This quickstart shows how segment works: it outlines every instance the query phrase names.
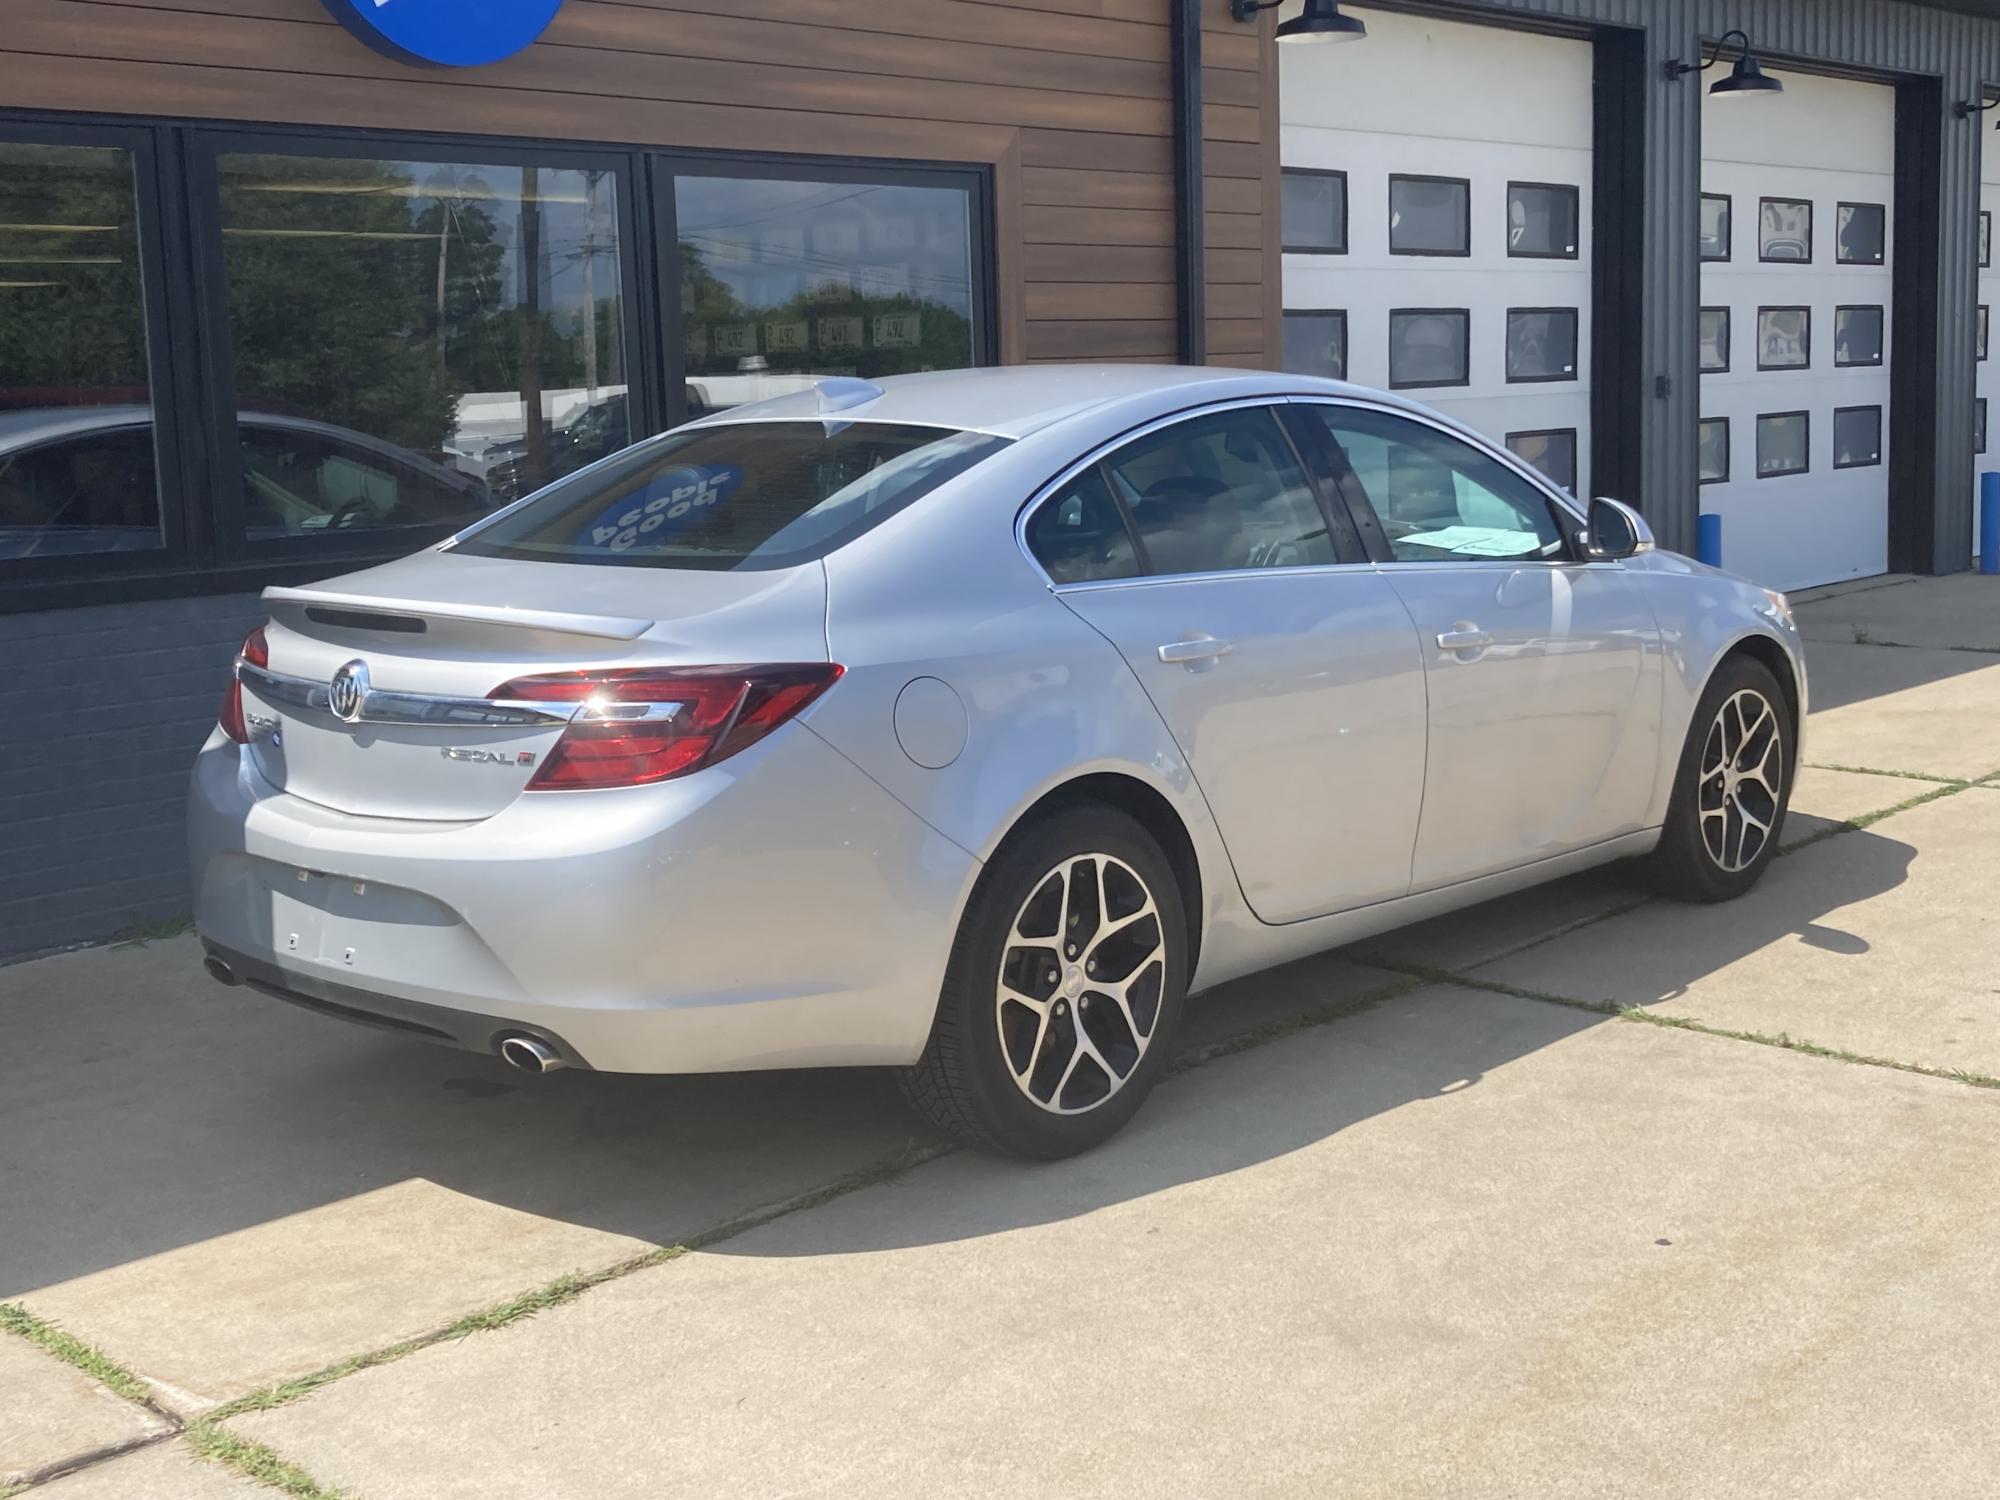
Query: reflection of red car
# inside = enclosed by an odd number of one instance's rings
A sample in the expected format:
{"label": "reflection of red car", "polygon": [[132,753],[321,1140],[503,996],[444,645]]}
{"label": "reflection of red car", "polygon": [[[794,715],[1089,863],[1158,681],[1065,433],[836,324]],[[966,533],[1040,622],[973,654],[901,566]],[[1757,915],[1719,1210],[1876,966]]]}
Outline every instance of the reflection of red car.
{"label": "reflection of red car", "polygon": [[[130,404],[0,411],[0,559],[155,549],[163,543],[151,407]],[[301,417],[246,410],[239,415],[246,535],[252,541],[364,528],[460,526],[494,508],[492,495],[481,482],[366,434]]]}

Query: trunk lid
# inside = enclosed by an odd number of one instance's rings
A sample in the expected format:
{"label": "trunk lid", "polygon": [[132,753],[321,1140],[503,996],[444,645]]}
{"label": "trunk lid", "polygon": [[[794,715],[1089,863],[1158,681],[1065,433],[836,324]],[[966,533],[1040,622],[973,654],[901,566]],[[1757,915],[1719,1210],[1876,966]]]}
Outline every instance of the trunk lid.
{"label": "trunk lid", "polygon": [[[270,682],[246,670],[242,690],[254,761],[266,779],[287,792],[345,813],[459,823],[488,817],[512,803],[561,736],[563,704],[538,704],[544,714],[513,714],[494,724],[483,702],[500,685],[522,676],[607,667],[689,666],[826,660],[824,569],[818,564],[773,571],[716,572],[530,562],[429,552],[314,586],[266,590],[273,621],[267,628]],[[345,722],[332,711],[334,677],[353,662],[362,663],[369,703],[360,722]]]}

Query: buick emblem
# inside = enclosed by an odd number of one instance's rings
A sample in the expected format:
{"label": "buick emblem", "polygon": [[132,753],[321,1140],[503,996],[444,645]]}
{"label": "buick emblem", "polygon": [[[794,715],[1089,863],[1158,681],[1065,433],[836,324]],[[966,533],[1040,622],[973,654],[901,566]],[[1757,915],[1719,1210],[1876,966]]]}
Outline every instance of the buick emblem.
{"label": "buick emblem", "polygon": [[347,724],[360,721],[369,689],[369,680],[365,661],[355,658],[342,666],[333,675],[329,688],[329,707],[334,716]]}

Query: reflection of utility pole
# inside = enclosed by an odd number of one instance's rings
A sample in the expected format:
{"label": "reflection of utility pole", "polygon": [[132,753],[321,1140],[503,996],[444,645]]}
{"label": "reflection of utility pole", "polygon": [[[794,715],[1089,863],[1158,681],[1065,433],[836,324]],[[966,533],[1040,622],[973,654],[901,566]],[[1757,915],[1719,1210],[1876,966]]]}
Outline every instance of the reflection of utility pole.
{"label": "reflection of utility pole", "polygon": [[519,240],[521,255],[520,277],[522,286],[519,350],[519,385],[523,405],[526,488],[537,487],[549,478],[548,446],[542,402],[541,375],[541,215],[538,186],[538,169],[532,165],[522,167]]}
{"label": "reflection of utility pole", "polygon": [[441,196],[437,199],[440,217],[436,279],[436,296],[437,324],[435,338],[437,359],[441,375],[445,371],[446,361],[445,332],[446,316],[447,250],[452,214],[449,200]]}
{"label": "reflection of utility pole", "polygon": [[582,250],[584,324],[583,329],[583,347],[588,403],[595,404],[598,382],[597,319],[594,291],[594,258],[598,248],[596,233],[596,189],[603,175],[600,171],[586,171],[585,176],[585,232]]}

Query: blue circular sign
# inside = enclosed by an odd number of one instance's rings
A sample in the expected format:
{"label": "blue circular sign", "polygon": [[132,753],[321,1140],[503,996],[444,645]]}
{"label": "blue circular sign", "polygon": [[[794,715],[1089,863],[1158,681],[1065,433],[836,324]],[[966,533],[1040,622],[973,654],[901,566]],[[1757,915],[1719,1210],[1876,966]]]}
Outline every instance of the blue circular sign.
{"label": "blue circular sign", "polygon": [[405,62],[458,67],[475,66],[499,61],[527,47],[545,30],[564,0],[324,0],[337,19],[371,47]]}

